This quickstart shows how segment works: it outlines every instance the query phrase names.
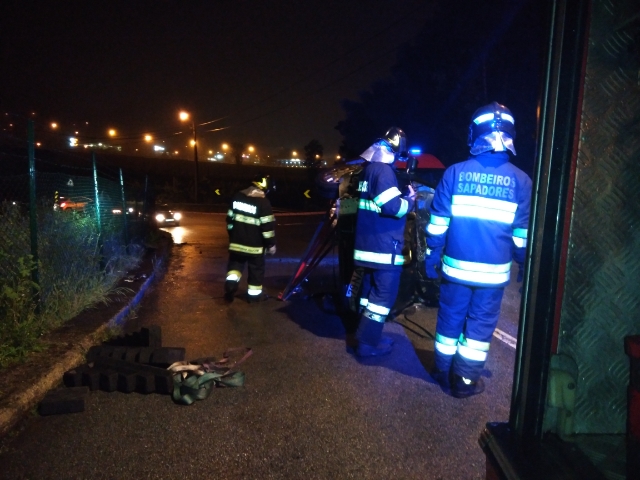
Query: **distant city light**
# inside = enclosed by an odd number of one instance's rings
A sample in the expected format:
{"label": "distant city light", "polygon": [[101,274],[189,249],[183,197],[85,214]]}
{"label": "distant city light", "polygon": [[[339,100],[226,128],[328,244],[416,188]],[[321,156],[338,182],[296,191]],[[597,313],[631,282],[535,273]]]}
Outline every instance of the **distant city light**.
{"label": "distant city light", "polygon": [[54,122],[51,123],[51,128],[54,129],[56,129],[58,126],[58,124]]}
{"label": "distant city light", "polygon": [[108,131],[108,135],[113,137],[114,136],[116,135],[116,131],[115,129],[111,129]]}
{"label": "distant city light", "polygon": [[147,142],[151,142],[153,138],[151,135],[148,134],[144,136],[144,140]]}
{"label": "distant city light", "polygon": [[78,139],[74,137],[70,137],[69,140],[69,144],[71,147],[75,147],[78,146]]}
{"label": "distant city light", "polygon": [[160,151],[160,152],[165,151],[165,148],[163,146],[155,145],[154,144],[153,150],[157,152]]}

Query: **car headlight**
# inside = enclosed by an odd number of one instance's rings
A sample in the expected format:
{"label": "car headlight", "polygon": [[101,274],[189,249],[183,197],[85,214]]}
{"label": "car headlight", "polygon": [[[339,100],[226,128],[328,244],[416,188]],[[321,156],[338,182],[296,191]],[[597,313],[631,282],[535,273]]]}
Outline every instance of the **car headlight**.
{"label": "car headlight", "polygon": [[160,214],[156,215],[155,219],[159,222],[163,222],[165,220],[165,216],[163,214]]}
{"label": "car headlight", "polygon": [[175,212],[173,216],[175,220],[180,220],[182,217],[181,213],[177,212]]}

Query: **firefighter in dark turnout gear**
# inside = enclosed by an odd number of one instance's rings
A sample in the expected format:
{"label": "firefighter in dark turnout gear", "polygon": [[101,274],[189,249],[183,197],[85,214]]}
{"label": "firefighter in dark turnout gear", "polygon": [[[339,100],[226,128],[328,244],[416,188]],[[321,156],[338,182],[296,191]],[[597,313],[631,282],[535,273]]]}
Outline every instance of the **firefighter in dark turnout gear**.
{"label": "firefighter in dark turnout gear", "polygon": [[245,263],[248,264],[248,299],[249,303],[260,301],[267,298],[262,292],[262,286],[265,270],[265,253],[271,255],[276,254],[275,221],[270,202],[266,196],[272,187],[272,181],[268,175],[258,175],[253,180],[252,185],[245,189],[240,191],[233,196],[226,220],[229,237],[229,257],[225,287],[225,299],[232,303],[241,278]]}
{"label": "firefighter in dark turnout gear", "polygon": [[355,272],[347,296],[360,292],[360,317],[356,336],[357,344],[355,354],[362,357],[386,354],[391,351],[392,340],[382,336],[383,325],[397,297],[402,266],[410,260],[403,255],[404,233],[407,213],[413,209],[415,193],[410,185],[408,193],[404,197],[399,189],[396,174],[391,165],[397,157],[403,155],[406,150],[406,138],[403,130],[393,127],[361,155],[366,162],[359,181],[359,203],[357,212],[354,255]]}
{"label": "firefighter in dark turnout gear", "polygon": [[471,157],[446,169],[436,190],[430,209],[431,215],[426,234],[428,248],[425,260],[426,273],[431,278],[438,278],[438,269],[442,276],[440,291],[440,306],[437,319],[435,343],[435,368],[430,374],[447,391],[457,398],[463,398],[483,392],[484,384],[481,375],[499,317],[504,288],[509,283],[512,259],[519,265],[518,281],[521,281],[527,240],[532,182],[528,175],[510,163],[508,151],[515,155],[515,122],[510,110],[494,102],[477,110],[471,119],[468,141]]}

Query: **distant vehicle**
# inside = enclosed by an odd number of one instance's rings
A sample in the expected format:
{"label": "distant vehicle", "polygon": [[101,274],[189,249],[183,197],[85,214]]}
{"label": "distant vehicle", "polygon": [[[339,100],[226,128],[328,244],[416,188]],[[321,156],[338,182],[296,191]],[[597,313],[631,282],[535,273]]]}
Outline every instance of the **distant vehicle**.
{"label": "distant vehicle", "polygon": [[155,211],[153,217],[157,225],[160,227],[179,226],[182,215],[181,213],[170,209],[168,205],[160,205]]}
{"label": "distant vehicle", "polygon": [[60,197],[58,203],[54,204],[54,210],[65,211],[84,211],[87,206],[93,203],[93,200],[87,197],[79,196],[71,198]]}

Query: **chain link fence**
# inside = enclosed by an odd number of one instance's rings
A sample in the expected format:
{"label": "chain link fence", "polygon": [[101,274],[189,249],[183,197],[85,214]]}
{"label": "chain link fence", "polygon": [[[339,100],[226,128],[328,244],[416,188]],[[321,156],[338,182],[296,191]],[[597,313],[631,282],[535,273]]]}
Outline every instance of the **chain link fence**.
{"label": "chain link fence", "polygon": [[42,333],[63,323],[89,305],[103,301],[119,280],[138,264],[142,256],[148,221],[144,207],[147,203],[139,191],[129,195],[137,201],[128,200],[122,170],[101,168],[95,155],[92,160],[68,158],[69,162],[39,158],[34,154],[1,151],[0,161],[4,165],[18,165],[29,173],[4,174],[10,167],[0,172],[0,366],[7,363],[7,358],[20,356],[17,350],[31,346]]}

